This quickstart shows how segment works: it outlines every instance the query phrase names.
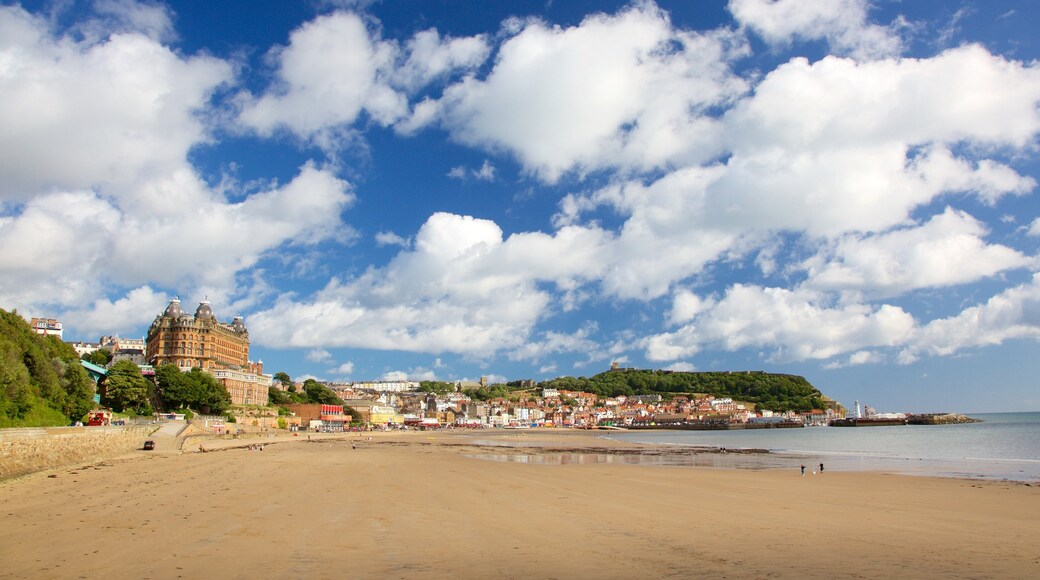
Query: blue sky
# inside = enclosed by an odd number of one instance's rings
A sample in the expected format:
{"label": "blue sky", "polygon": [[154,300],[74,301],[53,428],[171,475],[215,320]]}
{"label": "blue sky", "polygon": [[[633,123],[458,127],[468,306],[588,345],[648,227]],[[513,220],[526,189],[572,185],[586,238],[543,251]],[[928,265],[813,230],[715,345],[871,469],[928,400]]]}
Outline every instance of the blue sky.
{"label": "blue sky", "polygon": [[800,374],[846,405],[857,399],[891,411],[1040,410],[1037,340],[1040,336],[1040,209],[1037,198],[1040,85],[1035,3],[859,0],[738,0],[711,2],[143,2],[98,0],[0,4],[0,308],[63,320],[67,340],[95,340],[101,335],[140,336],[175,295],[190,307],[207,298],[222,321],[242,314],[266,371],[327,380],[529,378],[594,375],[618,360],[625,366],[685,370],[762,370]]}

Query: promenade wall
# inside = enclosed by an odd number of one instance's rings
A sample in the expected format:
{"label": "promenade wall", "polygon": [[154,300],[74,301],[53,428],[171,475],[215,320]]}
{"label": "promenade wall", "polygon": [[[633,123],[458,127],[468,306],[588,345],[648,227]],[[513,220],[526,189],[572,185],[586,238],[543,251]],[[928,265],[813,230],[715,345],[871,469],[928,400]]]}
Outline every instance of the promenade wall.
{"label": "promenade wall", "polygon": [[154,425],[142,426],[110,427],[69,427],[0,429],[0,481],[48,469],[100,460],[119,455],[141,447],[143,443],[155,429]]}

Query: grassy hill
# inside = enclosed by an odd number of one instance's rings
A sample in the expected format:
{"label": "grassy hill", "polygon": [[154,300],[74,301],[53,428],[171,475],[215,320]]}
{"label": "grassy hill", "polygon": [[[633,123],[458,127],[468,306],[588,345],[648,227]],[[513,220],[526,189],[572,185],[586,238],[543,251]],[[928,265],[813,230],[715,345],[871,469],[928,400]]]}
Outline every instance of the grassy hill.
{"label": "grassy hill", "polygon": [[758,410],[788,411],[808,411],[814,409],[820,409],[836,405],[802,376],[770,373],[758,371],[682,372],[658,370],[618,369],[601,373],[591,377],[563,377],[539,383],[539,387],[586,391],[603,396],[650,394],[661,394],[668,397],[680,394],[705,394],[753,403]]}
{"label": "grassy hill", "polygon": [[63,425],[83,417],[93,406],[93,383],[82,366],[75,350],[55,336],[44,336],[34,333],[28,323],[19,314],[0,309],[0,427],[17,427]]}

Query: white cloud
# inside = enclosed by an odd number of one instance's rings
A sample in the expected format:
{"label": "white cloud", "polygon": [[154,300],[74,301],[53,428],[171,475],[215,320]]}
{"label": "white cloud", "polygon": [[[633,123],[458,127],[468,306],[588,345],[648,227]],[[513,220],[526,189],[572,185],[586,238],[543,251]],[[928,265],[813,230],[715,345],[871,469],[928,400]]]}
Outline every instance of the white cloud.
{"label": "white cloud", "polygon": [[485,159],[480,168],[473,172],[473,176],[477,179],[483,181],[493,181],[495,178],[495,167],[489,162],[491,161]]}
{"label": "white cloud", "polygon": [[707,308],[711,308],[711,302],[701,299],[698,295],[687,289],[677,289],[673,297],[673,302],[671,311],[668,316],[668,322],[673,325],[688,322]]}
{"label": "white cloud", "polygon": [[416,33],[407,43],[406,48],[408,55],[407,59],[394,73],[396,83],[412,91],[422,87],[439,78],[443,78],[460,70],[470,70],[482,64],[491,52],[485,35],[454,39],[442,39],[437,30],[431,29]]}
{"label": "white cloud", "polygon": [[[992,205],[1007,195],[1023,195],[1035,188],[1035,180],[986,155],[1027,148],[1040,128],[1040,69],[996,57],[977,46],[967,46],[931,58],[859,62],[829,57],[812,64],[798,58],[769,73],[756,88],[754,95],[742,100],[723,116],[719,148],[732,154],[724,163],[682,167],[648,184],[638,180],[620,181],[591,193],[565,196],[553,221],[558,226],[577,226],[584,215],[606,205],[627,218],[615,242],[598,254],[603,261],[603,289],[611,296],[648,299],[666,294],[675,283],[697,274],[716,262],[774,247],[775,232],[795,232],[814,240],[879,233],[906,226],[915,211],[941,197],[967,192]],[[995,270],[1022,265],[1021,256],[1003,247],[976,245],[973,257],[1001,259]],[[764,271],[776,271],[774,255],[758,254]],[[955,276],[919,281],[927,285],[958,282]],[[988,271],[979,266],[972,280]]]}
{"label": "white cloud", "polygon": [[277,128],[283,126],[301,137],[308,138],[325,129],[353,123],[363,110],[379,123],[389,124],[407,112],[406,98],[381,79],[392,70],[396,49],[392,44],[373,38],[361,17],[354,13],[336,12],[310,21],[291,33],[289,45],[276,51],[273,56],[278,62],[278,84],[257,100],[248,99],[241,112],[240,121],[263,135],[269,135]]}
{"label": "white cloud", "polygon": [[161,4],[155,4],[133,0],[94,0],[92,9],[106,20],[100,28],[100,37],[106,36],[112,32],[137,32],[142,33],[157,41],[173,41],[176,37],[171,17],[170,9]]}
{"label": "white cloud", "polygon": [[343,137],[341,131],[355,122],[363,112],[376,123],[389,127],[409,113],[408,95],[433,81],[479,65],[486,59],[489,49],[483,36],[455,39],[441,37],[436,30],[420,31],[409,41],[404,52],[395,41],[382,40],[377,30],[369,27],[361,16],[353,12],[337,11],[305,23],[291,33],[288,45],[272,51],[271,59],[277,63],[277,82],[258,98],[247,94],[241,96],[240,123],[267,137],[279,128],[285,128],[301,138],[310,139],[326,147]]}
{"label": "white cloud", "polygon": [[[296,246],[339,237],[344,230],[338,216],[355,199],[348,185],[327,171],[307,163],[289,183],[256,192],[223,183],[216,191],[202,180],[188,160],[188,151],[210,139],[202,120],[207,103],[219,86],[231,80],[231,66],[215,58],[178,55],[146,35],[129,32],[105,35],[96,20],[97,37],[89,41],[54,35],[46,23],[16,7],[1,7],[0,16],[0,145],[6,153],[0,157],[0,199],[12,202],[2,206],[8,213],[0,219],[0,241],[8,251],[0,260],[0,303],[25,308],[42,305],[56,312],[95,302],[102,311],[110,296],[129,293],[115,302],[138,301],[140,287],[175,287],[179,292],[200,290],[226,299],[240,291],[237,277],[273,249],[290,243]],[[159,27],[162,13],[127,14],[134,20],[152,18]]]}
{"label": "white cloud", "polygon": [[209,139],[197,115],[217,87],[231,80],[231,66],[211,57],[181,57],[145,35],[129,33],[106,37],[94,43],[52,36],[47,23],[16,6],[3,6],[0,15],[0,147],[5,152],[0,158],[0,200],[24,200],[42,191],[104,188],[106,193],[128,200],[136,198],[138,184],[153,174],[168,174],[182,168],[188,149]]}
{"label": "white cloud", "polygon": [[811,65],[798,58],[774,70],[757,86],[755,94],[725,115],[726,137],[733,154],[722,177],[711,186],[704,214],[709,223],[777,229],[806,230],[813,234],[832,235],[847,231],[879,231],[904,223],[912,209],[927,203],[940,194],[970,191],[990,204],[1004,194],[1024,194],[1036,186],[1032,178],[1021,176],[1007,166],[985,158],[976,161],[953,155],[949,145],[967,141],[978,145],[968,154],[983,155],[997,146],[1026,147],[1040,128],[1040,116],[1035,105],[1040,99],[1040,70],[996,57],[977,46],[968,46],[928,59],[905,59],[861,63],[829,57]]}
{"label": "white cloud", "polygon": [[[352,280],[333,280],[312,298],[298,302],[286,297],[270,309],[250,317],[253,339],[263,344],[297,346],[346,346],[434,353],[452,352],[479,355],[511,350],[525,344],[534,325],[547,315],[552,303],[550,293],[537,287],[539,282],[551,282],[564,290],[598,275],[597,253],[606,245],[603,232],[589,228],[563,228],[554,236],[537,233],[516,234],[503,241],[501,229],[491,221],[439,212],[430,217],[415,237],[414,249],[401,251],[385,268],[373,268]],[[548,262],[544,256],[557,256]]]}
{"label": "white cloud", "polygon": [[[162,199],[166,190],[194,188],[202,199],[194,205],[171,208],[163,215],[148,213],[124,215],[120,235],[132,237],[137,243],[115,245],[112,249],[109,277],[123,285],[138,279],[148,279],[167,286],[186,284],[210,285],[217,288],[232,288],[237,273],[255,265],[263,254],[288,242],[305,245],[333,237],[340,224],[339,214],[353,203],[354,197],[348,184],[325,171],[308,164],[286,185],[250,195],[239,203],[230,203],[213,196],[191,177],[185,181],[157,184],[154,200]],[[162,268],[153,268],[154,248],[167,248]]]}
{"label": "white cloud", "polygon": [[860,58],[874,58],[898,55],[902,49],[902,42],[893,27],[887,28],[867,23],[868,0],[729,0],[729,10],[737,21],[755,31],[769,44],[783,48],[795,40],[827,40],[832,50]]}
{"label": "white cloud", "polygon": [[132,290],[124,297],[113,302],[103,298],[81,308],[66,311],[61,315],[66,328],[73,329],[76,335],[83,337],[95,337],[104,334],[117,334],[132,338],[134,332],[141,328],[141,322],[149,320],[163,311],[168,303],[168,297],[164,294],[155,292],[151,287],[144,286]]}
{"label": "white cloud", "polygon": [[350,376],[354,371],[354,362],[345,362],[333,370],[329,373],[339,376]]}
{"label": "white cloud", "polygon": [[1029,235],[1034,236],[1040,236],[1040,218],[1036,218],[1031,224],[1028,231]]}
{"label": "white cloud", "polygon": [[466,180],[470,178],[480,181],[490,182],[495,180],[496,172],[496,168],[489,160],[485,159],[479,168],[467,170],[466,166],[457,166],[452,168],[447,174],[448,177],[460,180]]}
{"label": "white cloud", "polygon": [[282,300],[272,309],[254,316],[250,323],[256,340],[268,344],[285,344],[295,346],[336,345],[429,352],[488,352],[522,343],[531,327],[548,305],[548,296],[539,290],[519,272],[512,271],[499,260],[506,251],[501,230],[492,222],[447,214],[434,214],[416,236],[414,251],[402,251],[384,270],[372,270],[345,284],[335,279],[310,302],[298,303]]}
{"label": "white cloud", "polygon": [[316,348],[308,351],[305,356],[306,360],[319,363],[327,363],[333,360],[331,353],[327,350],[320,348]]}
{"label": "white cloud", "polygon": [[597,331],[597,325],[593,323],[587,323],[580,329],[570,334],[551,331],[547,331],[538,338],[533,337],[525,342],[523,346],[508,353],[508,359],[513,360],[525,360],[537,362],[544,358],[561,353],[592,353],[600,350],[600,346],[589,337]]}
{"label": "white cloud", "polygon": [[981,223],[965,213],[949,208],[920,226],[890,231],[884,234],[863,236],[851,234],[835,241],[833,245],[805,263],[809,278],[805,285],[821,290],[858,291],[876,298],[895,297],[911,290],[970,283],[1006,270],[1030,266],[1035,261],[1006,246],[986,244],[983,239],[987,232]]}
{"label": "white cloud", "polygon": [[694,364],[687,362],[676,362],[664,367],[663,370],[667,370],[677,372],[692,372],[696,371],[696,367]]}
{"label": "white cloud", "polygon": [[403,248],[408,247],[410,241],[392,232],[378,232],[375,237],[375,240],[378,246],[399,246]]}
{"label": "white cloud", "polygon": [[873,351],[858,351],[851,354],[843,360],[835,360],[822,365],[825,369],[836,369],[867,364],[877,364],[885,361],[885,357],[880,353]]}
{"label": "white cloud", "polygon": [[589,171],[615,166],[648,169],[663,167],[672,162],[705,160],[718,152],[704,136],[717,136],[717,126],[703,111],[726,102],[746,91],[745,82],[731,74],[723,60],[745,49],[737,37],[722,31],[704,34],[673,30],[666,14],[651,3],[642,3],[616,15],[590,15],[578,27],[550,28],[538,21],[517,22],[498,52],[494,68],[483,81],[471,76],[446,89],[441,99],[423,101],[405,127],[410,131],[437,120],[465,144],[512,152],[528,170],[551,182],[570,171]]}
{"label": "white cloud", "polygon": [[1040,339],[1040,274],[1034,274],[1031,282],[1010,288],[991,298],[987,302],[966,309],[956,316],[932,321],[918,330],[899,356],[901,362],[908,363],[915,361],[923,354],[946,356],[967,348],[1000,344],[1008,340],[1024,338]]}
{"label": "white cloud", "polygon": [[669,361],[691,356],[708,347],[731,351],[747,348],[764,348],[772,351],[767,357],[773,361],[799,361],[811,359],[826,359],[845,353],[872,347],[888,347],[902,344],[914,328],[915,323],[912,317],[900,308],[888,305],[877,307],[861,304],[831,304],[828,296],[803,289],[792,290],[736,284],[709,309],[696,316],[690,323],[673,332],[655,335],[643,340],[649,360]]}

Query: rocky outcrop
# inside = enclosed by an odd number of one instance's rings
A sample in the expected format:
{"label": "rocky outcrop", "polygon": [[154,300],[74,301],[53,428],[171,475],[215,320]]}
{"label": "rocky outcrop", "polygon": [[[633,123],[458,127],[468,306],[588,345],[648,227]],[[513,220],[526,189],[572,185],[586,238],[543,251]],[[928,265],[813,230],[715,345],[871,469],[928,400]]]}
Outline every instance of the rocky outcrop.
{"label": "rocky outcrop", "polygon": [[973,418],[957,413],[937,413],[931,414],[908,415],[907,420],[907,424],[920,425],[939,425],[952,424],[973,423],[982,422],[978,419]]}

